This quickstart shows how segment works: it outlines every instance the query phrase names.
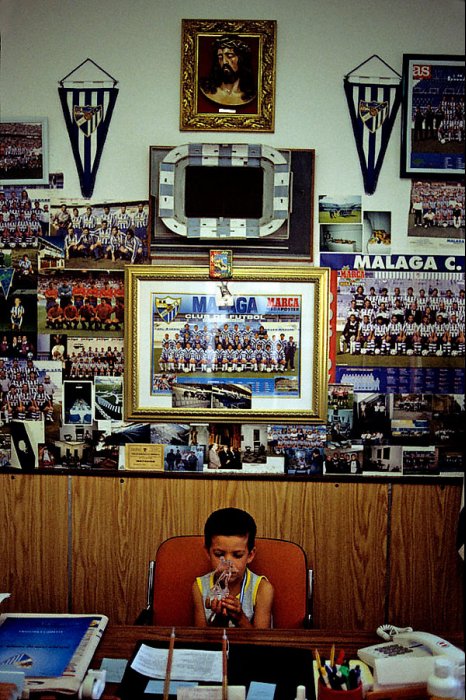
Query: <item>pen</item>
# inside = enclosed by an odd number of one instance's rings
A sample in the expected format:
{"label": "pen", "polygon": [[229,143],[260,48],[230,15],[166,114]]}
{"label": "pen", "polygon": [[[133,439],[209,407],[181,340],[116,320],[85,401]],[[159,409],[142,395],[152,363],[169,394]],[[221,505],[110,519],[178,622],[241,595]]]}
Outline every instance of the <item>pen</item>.
{"label": "pen", "polygon": [[348,688],[349,672],[349,666],[347,661],[345,661],[340,665],[339,672],[343,679],[343,681],[346,685]]}
{"label": "pen", "polygon": [[228,696],[228,687],[227,664],[227,645],[228,641],[227,638],[226,631],[224,628],[222,638],[222,700],[227,700]]}
{"label": "pen", "polygon": [[330,666],[333,670],[334,665],[335,655],[335,644],[332,644],[330,655]]}
{"label": "pen", "polygon": [[337,671],[336,676],[337,680],[338,678],[339,688],[344,691],[348,689],[347,685],[346,680],[341,671]]}
{"label": "pen", "polygon": [[339,653],[337,658],[336,661],[337,671],[341,665],[344,661],[345,657],[345,652],[342,648]]}
{"label": "pen", "polygon": [[349,671],[348,682],[348,687],[351,691],[352,690],[357,688],[360,682],[360,667],[358,666]]}
{"label": "pen", "polygon": [[168,652],[163,693],[163,700],[168,700],[169,696],[170,683],[171,677],[171,672],[175,639],[175,628],[173,627],[171,632]]}

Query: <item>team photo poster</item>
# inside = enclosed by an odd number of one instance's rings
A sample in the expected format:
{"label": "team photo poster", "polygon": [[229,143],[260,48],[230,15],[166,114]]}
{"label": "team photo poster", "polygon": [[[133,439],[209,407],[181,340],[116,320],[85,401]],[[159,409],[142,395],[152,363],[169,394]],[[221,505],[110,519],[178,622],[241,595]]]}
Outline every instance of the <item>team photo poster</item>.
{"label": "team photo poster", "polygon": [[324,319],[326,305],[321,298],[327,295],[327,271],[316,269],[284,274],[249,269],[237,272],[238,279],[218,282],[210,280],[197,268],[155,269],[151,266],[129,266],[126,271],[125,290],[137,310],[128,329],[128,372],[126,408],[129,416],[163,420],[169,415],[183,421],[197,416],[211,420],[231,420],[233,416],[243,419],[262,421],[279,417],[284,420],[325,418],[325,356],[327,324]]}

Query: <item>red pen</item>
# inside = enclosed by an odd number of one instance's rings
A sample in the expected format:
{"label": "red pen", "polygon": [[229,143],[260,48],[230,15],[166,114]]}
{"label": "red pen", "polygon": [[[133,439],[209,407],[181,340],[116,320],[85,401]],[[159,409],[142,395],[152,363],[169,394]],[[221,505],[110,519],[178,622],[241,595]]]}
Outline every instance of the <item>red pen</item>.
{"label": "red pen", "polygon": [[340,651],[336,660],[336,666],[337,670],[339,670],[341,665],[344,661],[345,657],[345,651],[344,649],[340,650]]}

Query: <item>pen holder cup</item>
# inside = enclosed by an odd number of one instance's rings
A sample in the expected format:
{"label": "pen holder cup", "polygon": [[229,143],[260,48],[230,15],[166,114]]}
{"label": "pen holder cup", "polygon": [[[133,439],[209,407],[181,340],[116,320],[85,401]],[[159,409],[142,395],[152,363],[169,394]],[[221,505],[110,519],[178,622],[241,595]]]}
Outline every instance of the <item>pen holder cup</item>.
{"label": "pen holder cup", "polygon": [[361,683],[354,689],[348,690],[334,689],[327,687],[323,681],[319,679],[318,684],[318,691],[317,696],[318,700],[363,700],[363,688]]}

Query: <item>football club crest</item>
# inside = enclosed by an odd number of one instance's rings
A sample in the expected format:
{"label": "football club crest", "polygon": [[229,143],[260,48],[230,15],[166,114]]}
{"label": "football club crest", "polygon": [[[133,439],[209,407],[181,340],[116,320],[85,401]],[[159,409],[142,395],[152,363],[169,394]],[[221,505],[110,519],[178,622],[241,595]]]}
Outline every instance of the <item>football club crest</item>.
{"label": "football club crest", "polygon": [[359,104],[359,116],[366,128],[368,128],[371,133],[375,133],[376,130],[382,126],[388,114],[388,101],[380,102],[374,102],[376,101],[369,102],[361,100]]}
{"label": "football club crest", "polygon": [[102,105],[95,107],[87,105],[85,106],[75,106],[73,115],[75,122],[85,136],[90,137],[102,121]]}
{"label": "football club crest", "polygon": [[[395,71],[378,56],[373,55],[346,75],[344,79],[344,86],[364,182],[366,194],[374,194],[393,127],[401,101],[401,75]],[[367,74],[373,69],[368,64],[378,61],[378,71],[381,63],[384,68],[386,75],[371,76]],[[356,73],[365,65],[364,75]]]}
{"label": "football club crest", "polygon": [[58,91],[69,136],[80,180],[82,196],[89,199],[93,192],[98,168],[118,93],[117,81],[93,61],[88,58],[60,81]]}
{"label": "football club crest", "polygon": [[181,298],[165,297],[161,298],[155,297],[155,306],[158,313],[162,320],[167,323],[171,323],[176,317],[180,309],[181,303]]}

